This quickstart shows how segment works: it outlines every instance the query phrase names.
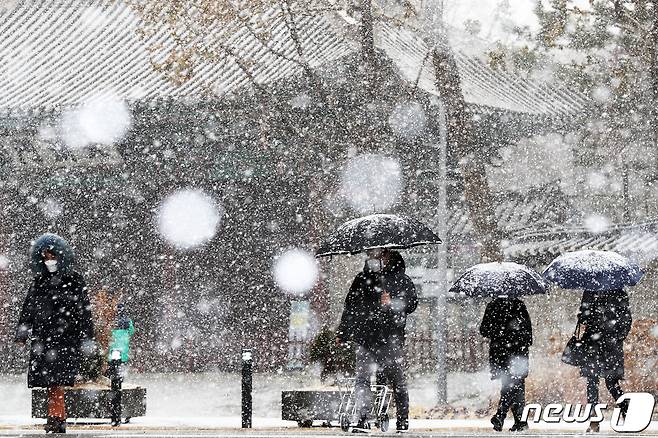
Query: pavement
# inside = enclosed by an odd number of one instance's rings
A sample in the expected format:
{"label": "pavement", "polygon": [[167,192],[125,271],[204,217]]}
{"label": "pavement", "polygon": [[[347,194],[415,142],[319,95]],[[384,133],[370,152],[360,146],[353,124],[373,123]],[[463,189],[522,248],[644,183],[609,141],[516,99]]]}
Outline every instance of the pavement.
{"label": "pavement", "polygon": [[[97,437],[143,437],[154,438],[163,437],[206,438],[211,436],[245,438],[273,438],[319,436],[325,438],[367,435],[379,437],[387,437],[403,435],[410,437],[497,437],[505,436],[524,437],[568,437],[579,436],[618,437],[622,434],[614,432],[604,421],[600,434],[584,434],[584,425],[536,423],[530,425],[530,430],[522,433],[506,433],[512,422],[506,422],[505,432],[497,433],[492,431],[487,420],[474,419],[470,420],[432,420],[414,419],[410,421],[410,432],[398,435],[393,429],[384,434],[376,429],[367,434],[344,433],[337,427],[324,427],[300,428],[294,423],[271,418],[254,419],[254,429],[240,429],[240,418],[227,418],[220,419],[206,418],[205,424],[199,424],[198,419],[179,419],[179,426],[153,424],[155,419],[122,425],[118,428],[113,428],[107,423],[72,423],[68,425],[68,436],[78,436],[86,438]],[[21,424],[10,425],[5,422],[0,423],[0,437],[20,437],[43,436],[41,420],[32,419]],[[653,422],[647,430],[639,434],[623,434],[622,436],[658,437],[658,422]]]}
{"label": "pavement", "polygon": [[[236,431],[207,431],[145,432],[132,432],[134,433],[92,431],[86,432],[76,431],[67,433],[67,435],[84,438],[98,437],[117,438],[141,437],[156,438],[174,437],[191,438],[207,438],[213,436],[228,438],[293,438],[311,436],[321,436],[325,438],[343,438],[357,434],[334,432],[300,431],[293,432],[289,431],[246,432]],[[393,432],[384,434],[379,433],[361,434],[360,435],[381,437],[402,436],[413,438],[446,437],[494,437],[498,438],[511,435],[503,433],[483,432],[440,431],[424,432],[418,432],[412,431],[404,434],[397,434]],[[585,436],[587,434],[532,432],[512,435],[516,437],[531,437],[535,438],[544,437],[562,437]],[[43,432],[40,433],[28,430],[22,430],[9,433],[0,433],[1,437],[36,437],[43,436]],[[594,435],[598,438],[619,437],[620,434],[604,432]],[[644,434],[624,434],[623,437],[638,436],[658,436],[658,435]]]}
{"label": "pavement", "polygon": [[[133,418],[130,423],[113,430],[108,423],[73,422],[68,425],[68,435],[86,437],[165,437],[206,438],[210,436],[253,438],[305,437],[309,436],[340,437],[359,435],[340,432],[338,427],[299,428],[295,422],[281,420],[281,391],[285,389],[318,386],[322,383],[308,374],[254,374],[254,429],[241,429],[239,377],[231,373],[171,374],[148,373],[131,375],[131,382],[147,388],[147,413],[145,417]],[[26,437],[44,435],[42,427],[44,420],[38,420],[30,417],[31,406],[30,393],[25,384],[25,376],[0,376],[0,437]],[[498,437],[513,435],[507,432],[494,433],[487,418],[419,419],[410,420],[411,431],[403,435],[411,437]],[[451,405],[468,407],[470,412],[486,407],[491,399],[497,396],[498,386],[491,382],[487,373],[452,374],[448,377],[450,401]],[[419,375],[410,378],[410,394],[413,401],[412,416],[422,417],[434,403],[434,376]],[[551,437],[584,436],[585,425],[537,423],[532,425],[527,433],[514,433],[513,436]],[[599,437],[618,436],[604,421]],[[658,436],[658,422],[654,422],[641,436]],[[393,421],[390,431],[383,434],[375,430],[367,435],[375,436],[396,436]],[[512,424],[509,420],[505,427],[506,432]]]}

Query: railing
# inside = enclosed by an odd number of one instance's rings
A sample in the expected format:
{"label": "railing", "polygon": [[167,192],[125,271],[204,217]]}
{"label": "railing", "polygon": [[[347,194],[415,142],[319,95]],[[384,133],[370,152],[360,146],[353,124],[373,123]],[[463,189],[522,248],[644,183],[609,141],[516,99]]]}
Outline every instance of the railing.
{"label": "railing", "polygon": [[[487,353],[488,343],[479,334],[471,332],[456,334],[448,332],[446,348],[446,364],[448,371],[460,371],[471,372],[479,370],[485,367],[487,363]],[[437,349],[436,341],[432,332],[425,331],[423,332],[410,332],[407,338],[407,356],[410,370],[433,372],[436,363]]]}

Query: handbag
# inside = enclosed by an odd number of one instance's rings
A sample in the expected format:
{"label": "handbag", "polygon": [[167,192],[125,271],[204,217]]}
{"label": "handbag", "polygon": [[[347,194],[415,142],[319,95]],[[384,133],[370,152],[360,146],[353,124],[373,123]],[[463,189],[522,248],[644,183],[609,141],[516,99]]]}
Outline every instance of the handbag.
{"label": "handbag", "polygon": [[580,332],[581,326],[579,322],[571,338],[567,343],[563,352],[561,359],[566,364],[578,367],[582,366],[586,361],[587,347],[581,338],[580,340]]}

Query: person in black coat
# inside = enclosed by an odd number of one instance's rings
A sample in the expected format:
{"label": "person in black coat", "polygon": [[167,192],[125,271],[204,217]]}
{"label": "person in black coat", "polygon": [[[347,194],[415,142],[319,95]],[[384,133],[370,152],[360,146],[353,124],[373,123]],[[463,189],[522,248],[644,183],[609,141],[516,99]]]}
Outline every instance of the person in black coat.
{"label": "person in black coat", "polygon": [[[632,317],[627,293],[623,290],[616,290],[603,292],[584,291],[578,316],[578,322],[581,326],[582,333],[581,340],[584,346],[585,353],[583,362],[580,367],[580,374],[587,379],[587,402],[593,405],[599,402],[599,379],[603,378],[612,397],[616,400],[624,393],[619,383],[624,376],[624,361],[623,342],[630,331],[632,323]],[[598,431],[598,424],[590,423],[590,431]],[[624,415],[628,407],[628,403],[622,403],[621,408]]]}
{"label": "person in black coat", "polygon": [[405,372],[404,340],[407,316],[415,311],[418,301],[414,284],[405,272],[405,263],[399,252],[387,250],[377,250],[368,252],[368,258],[362,272],[357,275],[347,295],[340,324],[337,331],[337,344],[350,340],[356,344],[356,379],[355,386],[358,417],[356,430],[368,428],[366,419],[370,404],[370,380],[374,368],[378,368],[380,373],[393,388],[397,413],[397,430],[408,430],[408,420],[409,400]]}
{"label": "person in black coat", "polygon": [[89,300],[83,276],[73,270],[73,253],[67,242],[59,236],[52,234],[45,234],[36,241],[31,250],[31,270],[34,274],[33,280],[23,304],[19,319],[15,341],[21,345],[31,340],[28,376],[28,387],[42,387],[48,389],[48,420],[46,426],[46,432],[65,432],[66,415],[63,386],[73,386],[85,349],[90,347],[94,337],[94,328]]}
{"label": "person in black coat", "polygon": [[522,299],[514,298],[500,297],[492,300],[487,306],[480,327],[480,334],[490,340],[489,349],[489,355],[491,374],[492,379],[501,379],[501,394],[497,411],[491,421],[496,431],[501,431],[507,412],[511,408],[515,422],[510,431],[520,431],[528,428],[527,422],[521,421],[522,412],[525,405],[525,379],[528,375],[529,361],[529,348],[533,342],[531,321],[526,307]]}

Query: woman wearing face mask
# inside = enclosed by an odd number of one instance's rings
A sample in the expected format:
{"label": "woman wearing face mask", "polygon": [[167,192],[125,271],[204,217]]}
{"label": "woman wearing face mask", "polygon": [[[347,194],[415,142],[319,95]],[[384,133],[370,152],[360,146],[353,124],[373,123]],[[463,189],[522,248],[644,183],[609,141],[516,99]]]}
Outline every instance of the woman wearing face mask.
{"label": "woman wearing face mask", "polygon": [[31,259],[30,268],[34,277],[21,311],[16,337],[16,342],[24,345],[30,339],[30,359],[28,373],[28,388],[38,387],[47,388],[48,400],[48,417],[45,431],[53,433],[66,433],[66,412],[64,402],[64,386],[72,386],[79,368],[83,353],[89,348],[94,336],[94,330],[90,304],[83,276],[73,270],[73,252],[65,240],[55,234],[45,234],[36,241],[31,250]]}

